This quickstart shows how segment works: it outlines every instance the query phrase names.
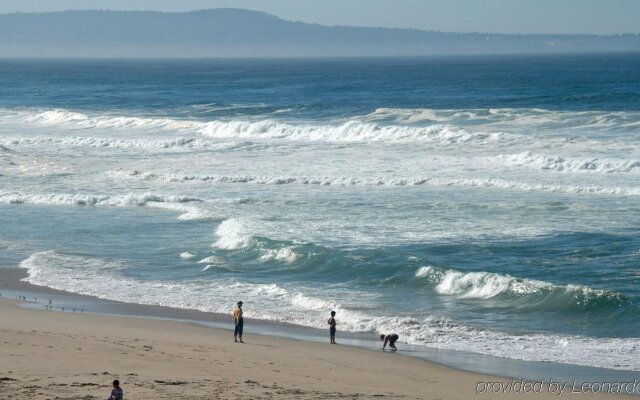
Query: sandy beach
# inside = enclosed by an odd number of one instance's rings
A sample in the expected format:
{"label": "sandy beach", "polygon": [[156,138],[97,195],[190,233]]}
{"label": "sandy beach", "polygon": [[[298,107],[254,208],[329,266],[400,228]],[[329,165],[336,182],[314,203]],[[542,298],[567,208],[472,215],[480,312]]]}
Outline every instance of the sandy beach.
{"label": "sandy beach", "polygon": [[[0,392],[14,399],[95,399],[107,397],[112,379],[120,379],[127,399],[336,399],[340,398],[431,399],[510,398],[515,395],[476,394],[477,382],[510,381],[506,379],[459,371],[397,354],[377,352],[345,346],[314,343],[250,334],[245,335],[245,344],[233,343],[231,332],[174,321],[24,309],[17,300],[0,299]],[[542,393],[517,394],[518,398],[558,398],[543,386]],[[596,398],[613,398],[613,395],[571,394],[568,387],[563,397]]]}

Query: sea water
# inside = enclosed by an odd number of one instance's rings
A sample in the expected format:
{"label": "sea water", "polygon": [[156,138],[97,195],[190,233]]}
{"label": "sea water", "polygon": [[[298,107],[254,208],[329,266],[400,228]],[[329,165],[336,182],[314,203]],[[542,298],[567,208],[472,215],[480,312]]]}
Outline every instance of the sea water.
{"label": "sea water", "polygon": [[120,301],[228,313],[242,299],[247,317],[325,328],[329,311],[336,310],[339,331],[400,334],[401,341],[423,346],[535,361],[548,361],[640,371],[640,56],[636,54],[603,55],[378,59],[220,60],[0,60],[0,262],[27,269],[29,283]]}

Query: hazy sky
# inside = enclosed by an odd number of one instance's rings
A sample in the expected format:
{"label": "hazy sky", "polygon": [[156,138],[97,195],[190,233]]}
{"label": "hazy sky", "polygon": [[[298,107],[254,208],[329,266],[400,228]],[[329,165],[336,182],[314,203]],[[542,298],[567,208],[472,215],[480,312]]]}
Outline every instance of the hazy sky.
{"label": "hazy sky", "polygon": [[586,33],[603,34],[640,32],[640,0],[0,0],[0,13],[50,11],[72,9],[97,9],[183,11],[206,8],[233,7],[259,10],[274,14],[284,19],[318,23],[328,25],[344,25],[400,27],[457,32],[540,33]]}

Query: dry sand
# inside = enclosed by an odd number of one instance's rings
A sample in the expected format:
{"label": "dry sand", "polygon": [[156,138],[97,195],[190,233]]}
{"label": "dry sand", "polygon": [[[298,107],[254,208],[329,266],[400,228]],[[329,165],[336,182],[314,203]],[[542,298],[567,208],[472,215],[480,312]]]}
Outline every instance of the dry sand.
{"label": "dry sand", "polygon": [[[480,399],[490,398],[543,399],[558,398],[554,393],[535,394],[475,395],[477,381],[509,381],[509,379],[464,372],[393,353],[378,352],[350,347],[246,334],[244,344],[234,343],[231,332],[175,321],[47,311],[20,308],[14,300],[0,299],[0,399],[107,399],[113,379],[119,379],[125,392],[125,399],[356,399]],[[611,395],[580,394],[565,396],[586,399],[615,398]]]}

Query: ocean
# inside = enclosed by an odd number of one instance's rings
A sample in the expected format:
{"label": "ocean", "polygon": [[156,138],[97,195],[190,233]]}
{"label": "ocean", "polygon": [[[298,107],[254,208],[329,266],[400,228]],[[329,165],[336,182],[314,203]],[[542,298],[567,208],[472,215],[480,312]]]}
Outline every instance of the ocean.
{"label": "ocean", "polygon": [[640,54],[603,54],[599,55],[507,56],[356,59],[138,60],[1,60],[0,72],[0,264],[24,267],[31,283],[99,298],[229,314],[237,301],[244,301],[246,317],[325,329],[329,311],[336,310],[339,332],[397,333],[406,344],[534,361],[546,361],[640,372]]}

